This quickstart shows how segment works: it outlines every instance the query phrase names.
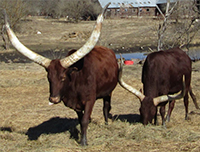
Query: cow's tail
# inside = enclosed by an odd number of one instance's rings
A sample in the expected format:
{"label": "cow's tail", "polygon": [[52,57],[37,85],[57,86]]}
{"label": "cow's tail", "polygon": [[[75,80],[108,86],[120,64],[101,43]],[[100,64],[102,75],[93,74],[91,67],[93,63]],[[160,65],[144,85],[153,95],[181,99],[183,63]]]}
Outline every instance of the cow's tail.
{"label": "cow's tail", "polygon": [[194,104],[196,108],[196,109],[200,109],[197,102],[196,97],[192,91],[191,85],[189,88],[189,92]]}

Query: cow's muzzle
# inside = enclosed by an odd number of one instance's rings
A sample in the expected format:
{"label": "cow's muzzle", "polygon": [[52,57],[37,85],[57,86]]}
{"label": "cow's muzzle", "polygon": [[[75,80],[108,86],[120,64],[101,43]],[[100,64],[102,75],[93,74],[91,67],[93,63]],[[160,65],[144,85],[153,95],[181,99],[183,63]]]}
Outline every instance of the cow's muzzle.
{"label": "cow's muzzle", "polygon": [[60,103],[61,100],[59,96],[55,97],[49,97],[49,105],[56,104]]}

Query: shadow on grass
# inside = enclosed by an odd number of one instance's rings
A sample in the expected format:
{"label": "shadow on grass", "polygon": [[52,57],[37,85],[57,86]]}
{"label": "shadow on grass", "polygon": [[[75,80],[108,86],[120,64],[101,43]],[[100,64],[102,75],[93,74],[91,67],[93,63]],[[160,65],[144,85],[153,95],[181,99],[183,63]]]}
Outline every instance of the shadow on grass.
{"label": "shadow on grass", "polygon": [[46,121],[41,124],[40,124],[37,126],[29,128],[27,132],[26,131],[26,135],[28,135],[28,139],[31,140],[36,140],[41,136],[39,135],[46,134],[52,134],[61,133],[67,131],[69,131],[71,135],[70,134],[70,138],[72,138],[76,140],[78,140],[78,135],[79,131],[76,128],[76,127],[78,124],[78,119],[72,119],[64,118],[54,117],[56,118],[52,118],[47,121]]}
{"label": "shadow on grass", "polygon": [[13,132],[11,127],[0,127],[0,131],[2,131]]}
{"label": "shadow on grass", "polygon": [[123,115],[115,115],[113,116],[113,120],[119,120],[123,122],[135,123],[139,123],[140,121],[140,115],[136,114],[125,114]]}

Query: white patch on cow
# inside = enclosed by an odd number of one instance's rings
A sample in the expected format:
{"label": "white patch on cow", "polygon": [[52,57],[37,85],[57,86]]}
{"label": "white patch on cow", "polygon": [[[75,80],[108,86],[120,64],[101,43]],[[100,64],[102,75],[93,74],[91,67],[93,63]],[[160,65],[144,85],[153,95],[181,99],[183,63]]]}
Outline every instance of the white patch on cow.
{"label": "white patch on cow", "polygon": [[54,104],[55,103],[49,102],[49,104],[50,106]]}

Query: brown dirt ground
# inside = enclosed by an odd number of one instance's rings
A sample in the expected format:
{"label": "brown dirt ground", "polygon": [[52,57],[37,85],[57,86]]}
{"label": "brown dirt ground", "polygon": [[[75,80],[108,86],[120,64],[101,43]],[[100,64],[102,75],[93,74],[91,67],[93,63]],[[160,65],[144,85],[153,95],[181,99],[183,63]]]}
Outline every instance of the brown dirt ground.
{"label": "brown dirt ground", "polygon": [[[62,103],[52,106],[48,106],[48,100],[49,92],[45,69],[34,63],[13,63],[13,58],[9,63],[1,62],[0,65],[0,152],[17,151],[57,152],[76,151],[88,151],[92,152],[101,151],[149,151],[153,152],[160,151],[166,152],[171,151],[189,151],[196,152],[200,151],[200,111],[195,109],[191,99],[189,104],[190,120],[184,120],[185,113],[182,99],[177,101],[171,117],[171,122],[167,123],[167,130],[160,125],[158,126],[149,125],[145,127],[139,122],[139,108],[140,104],[138,99],[126,91],[118,85],[113,93],[111,114],[113,114],[114,121],[109,120],[109,125],[104,125],[102,109],[102,100],[97,100],[92,113],[92,121],[89,125],[88,130],[88,147],[82,147],[78,145],[80,127],[77,123],[77,117],[74,111],[66,107]],[[94,22],[83,22],[79,24],[63,24],[59,22],[53,22],[50,20],[45,21],[42,19],[36,21],[33,17],[32,21],[22,24],[23,32],[18,35],[20,40],[29,47],[40,52],[47,50],[66,49],[65,46],[69,49],[73,47],[78,48],[84,42],[83,35],[87,38],[87,32],[80,37],[68,38],[69,34],[77,30],[81,32],[86,31],[90,32]],[[106,20],[104,25],[111,24],[108,28],[113,30],[109,32],[103,31],[100,42],[101,45],[110,46],[106,44],[112,44],[112,47],[119,48],[125,44],[124,46],[135,47],[136,45],[125,40],[123,40],[126,35],[132,36],[132,31],[137,30],[135,26],[127,26],[130,25],[137,25],[146,30],[148,36],[149,27],[141,26],[146,23],[140,23],[135,20],[124,20],[120,23],[116,20]],[[138,89],[142,88],[141,75],[142,65],[137,64],[124,67],[124,80],[129,84]],[[200,62],[193,62],[192,83],[193,90],[196,95],[198,103],[200,98]],[[123,30],[118,27],[125,27],[127,33],[125,34]],[[37,30],[42,32],[42,35],[36,34]],[[138,49],[142,42],[138,39]],[[117,36],[120,35],[112,31],[121,32],[120,37]],[[102,41],[104,35],[108,41]],[[10,49],[8,52],[12,54],[14,50]],[[48,56],[55,57],[53,53]],[[160,116],[158,116],[160,124],[161,123]],[[80,25],[85,28],[79,28]],[[142,39],[147,38],[145,35]],[[145,42],[146,46],[149,43]],[[151,39],[153,44],[153,37]]]}

